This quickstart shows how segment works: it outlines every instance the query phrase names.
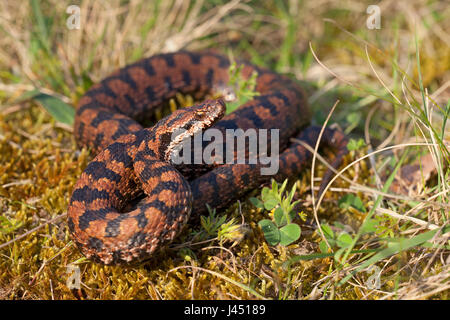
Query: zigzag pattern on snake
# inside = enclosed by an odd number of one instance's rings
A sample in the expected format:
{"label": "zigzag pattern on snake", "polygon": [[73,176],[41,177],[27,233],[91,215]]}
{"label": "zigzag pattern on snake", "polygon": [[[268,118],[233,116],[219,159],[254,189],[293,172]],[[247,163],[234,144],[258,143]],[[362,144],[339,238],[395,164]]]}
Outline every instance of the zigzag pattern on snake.
{"label": "zigzag pattern on snake", "polygon": [[[158,249],[175,238],[192,215],[198,216],[206,211],[205,203],[216,208],[223,208],[253,189],[272,178],[280,181],[300,173],[312,155],[299,143],[291,143],[290,138],[297,138],[313,146],[317,141],[320,127],[307,127],[311,117],[305,94],[299,85],[289,78],[246,62],[238,62],[243,64],[242,75],[247,78],[256,70],[256,90],[260,94],[225,117],[225,105],[222,99],[206,101],[191,107],[180,109],[156,123],[153,127],[145,128],[139,122],[151,119],[159,107],[178,92],[191,95],[199,101],[207,95],[228,89],[230,60],[214,52],[180,52],[156,55],[124,67],[91,88],[81,99],[77,108],[74,129],[75,137],[79,145],[90,147],[98,154],[88,165],[75,185],[68,208],[68,225],[73,239],[84,255],[98,262],[106,264],[130,263],[147,259]],[[192,135],[211,126],[225,133],[226,129],[279,129],[280,152],[278,173],[273,176],[264,176],[260,174],[261,164],[176,165],[171,163],[170,152],[175,147],[172,134],[178,129],[184,129]],[[333,165],[337,166],[346,151],[347,137],[340,131],[326,128],[321,141],[337,150]]]}

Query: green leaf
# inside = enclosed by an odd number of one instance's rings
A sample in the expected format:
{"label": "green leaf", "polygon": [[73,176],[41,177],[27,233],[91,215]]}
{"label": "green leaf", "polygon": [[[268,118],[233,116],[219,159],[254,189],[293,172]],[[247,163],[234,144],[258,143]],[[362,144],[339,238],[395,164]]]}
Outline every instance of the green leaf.
{"label": "green leaf", "polygon": [[278,226],[282,226],[286,224],[287,222],[285,218],[285,215],[282,208],[280,207],[278,207],[274,212],[274,216],[275,224]]}
{"label": "green leaf", "polygon": [[40,94],[34,95],[33,99],[40,103],[46,110],[48,112],[52,115],[54,119],[58,121],[69,125],[73,125],[75,114],[75,109],[58,98],[49,95],[44,93],[38,93]]}
{"label": "green leaf", "polygon": [[209,229],[209,225],[207,217],[203,216],[200,216],[201,227],[202,226],[208,233],[210,232],[208,232],[210,228]]}
{"label": "green leaf", "polygon": [[288,179],[285,179],[285,180],[280,188],[278,193],[279,193],[281,197],[281,195],[284,191],[287,185]]}
{"label": "green leaf", "polygon": [[334,226],[341,230],[345,230],[346,228],[347,227],[343,224],[337,221],[336,220],[333,224]]}
{"label": "green leaf", "polygon": [[361,118],[361,114],[358,112],[351,112],[346,116],[346,120],[351,124],[353,125],[357,125],[359,122]]}
{"label": "green leaf", "polygon": [[356,195],[352,205],[353,207],[361,212],[365,213],[366,211],[366,209],[361,199],[357,196]]}
{"label": "green leaf", "polygon": [[[297,188],[296,184],[294,184],[288,197],[289,203],[291,203],[295,194],[296,188]],[[296,202],[294,202],[293,206],[298,202],[297,200]]]}
{"label": "green leaf", "polygon": [[354,195],[352,194],[347,194],[343,196],[338,202],[339,207],[343,209],[348,209],[351,205],[352,202],[354,198]]}
{"label": "green leaf", "polygon": [[260,226],[262,230],[267,242],[271,245],[277,245],[280,241],[280,232],[276,226],[271,220],[265,219],[260,221],[259,221],[258,225]]}
{"label": "green leaf", "polygon": [[264,186],[261,192],[261,195],[262,201],[266,201],[265,200],[270,190],[269,188],[265,187]]}
{"label": "green leaf", "polygon": [[296,212],[293,210],[291,210],[288,215],[289,215],[291,221],[297,216]]}
{"label": "green leaf", "polygon": [[322,253],[328,253],[328,246],[324,240],[322,240],[319,244],[319,248]]}
{"label": "green leaf", "polygon": [[351,206],[352,207],[364,213],[366,212],[366,210],[362,201],[359,197],[354,195],[355,194],[347,194],[341,198],[338,202],[340,208],[347,209]]}
{"label": "green leaf", "polygon": [[215,224],[216,229],[217,228],[224,224],[226,220],[227,216],[225,215],[224,215],[220,217]]}
{"label": "green leaf", "polygon": [[278,201],[275,199],[269,199],[264,202],[264,206],[266,210],[271,210],[277,206],[278,205]]}
{"label": "green leaf", "polygon": [[350,246],[353,240],[351,236],[348,233],[344,232],[338,236],[337,242],[338,246],[342,248],[346,248],[346,247]]}
{"label": "green leaf", "polygon": [[278,194],[278,184],[273,178],[272,180],[272,193],[274,196]]}
{"label": "green leaf", "polygon": [[358,139],[360,140],[350,139],[347,145],[347,149],[350,151],[352,151],[360,149],[365,146],[365,143],[363,139],[362,138]]}
{"label": "green leaf", "polygon": [[365,221],[361,227],[361,233],[364,234],[375,232],[377,229],[378,223],[376,220],[372,219],[369,219]]}
{"label": "green leaf", "polygon": [[301,230],[298,224],[291,223],[279,229],[280,237],[280,244],[284,246],[286,246],[296,241],[300,238]]}
{"label": "green leaf", "polygon": [[321,227],[324,234],[328,241],[329,240],[333,240],[334,238],[334,233],[331,228],[328,224],[322,224]]}
{"label": "green leaf", "polygon": [[269,200],[273,200],[273,199],[277,200],[273,193],[269,188],[265,187],[262,190],[261,195],[262,201],[265,202]]}

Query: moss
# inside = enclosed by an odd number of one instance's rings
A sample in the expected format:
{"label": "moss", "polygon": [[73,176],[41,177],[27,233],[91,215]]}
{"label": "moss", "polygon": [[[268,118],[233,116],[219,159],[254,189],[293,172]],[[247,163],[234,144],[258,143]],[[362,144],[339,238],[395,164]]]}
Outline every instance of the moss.
{"label": "moss", "polygon": [[[39,107],[32,105],[25,111],[4,116],[0,120],[2,138],[0,142],[1,157],[0,204],[3,214],[15,228],[0,234],[0,243],[5,243],[39,226],[43,227],[0,249],[0,284],[4,298],[17,299],[72,299],[76,298],[99,299],[211,299],[255,298],[249,291],[202,269],[214,272],[252,288],[267,298],[300,298],[312,291],[315,282],[326,276],[333,265],[333,259],[328,258],[320,260],[302,262],[287,270],[280,265],[301,250],[301,245],[309,244],[317,250],[317,244],[321,239],[316,232],[311,232],[307,225],[313,223],[308,186],[310,171],[306,170],[297,182],[299,198],[303,199],[301,210],[307,214],[307,220],[303,229],[302,241],[286,247],[269,247],[257,224],[266,214],[255,208],[245,199],[241,199],[241,212],[235,204],[226,211],[229,220],[233,217],[240,221],[242,215],[249,231],[242,240],[231,248],[227,245],[221,250],[216,240],[203,246],[191,245],[189,259],[181,254],[182,250],[173,248],[193,239],[193,235],[202,228],[197,224],[190,224],[174,244],[155,255],[153,259],[147,263],[130,267],[104,266],[87,261],[71,243],[66,222],[65,214],[72,187],[91,157],[87,150],[77,151],[71,132],[59,129],[50,117],[44,115]],[[330,193],[320,211],[321,220],[336,221],[351,225],[359,225],[364,217],[361,213],[350,216],[342,209],[337,209],[336,202],[343,194]],[[71,290],[66,285],[71,274],[66,267],[72,265],[79,266],[81,275],[81,291]],[[347,298],[359,299],[367,293],[361,288],[345,285],[337,291]],[[360,172],[348,171],[348,178],[357,178],[362,184],[370,175],[366,167],[359,167]],[[393,282],[389,281],[384,286],[392,291]],[[323,173],[324,168],[319,166],[317,174]],[[346,164],[353,155],[349,155],[345,160]],[[258,196],[255,190],[249,196]],[[60,216],[59,220],[46,223]]]}
{"label": "moss", "polygon": [[[0,234],[0,243],[5,243],[37,227],[43,226],[20,239],[0,249],[0,281],[5,298],[18,299],[73,299],[80,295],[68,289],[66,282],[70,276],[66,266],[75,264],[80,268],[82,297],[92,299],[188,299],[192,297],[200,299],[233,298],[253,298],[249,292],[221,278],[195,268],[203,268],[220,274],[245,285],[254,287],[256,291],[268,297],[275,297],[288,275],[281,265],[298,245],[288,247],[268,247],[256,223],[262,218],[262,213],[247,201],[242,200],[242,214],[250,232],[228,252],[214,247],[203,250],[201,246],[192,246],[194,258],[189,261],[179,255],[180,250],[168,248],[159,253],[148,263],[132,267],[104,266],[85,260],[70,241],[65,214],[73,185],[92,156],[85,149],[77,150],[71,132],[58,128],[57,124],[36,105],[29,105],[25,111],[9,114],[0,118],[1,133],[0,148],[1,173],[0,178],[0,205],[5,218],[19,226],[15,229]],[[173,246],[181,245],[200,229],[200,225],[190,225]],[[238,206],[232,206],[227,213],[229,218],[241,219]],[[303,186],[307,180],[308,170],[299,182],[301,190],[306,193],[307,188]],[[47,223],[60,215],[61,219]],[[210,246],[217,246],[218,242],[210,242]],[[261,271],[267,276],[260,277]]]}

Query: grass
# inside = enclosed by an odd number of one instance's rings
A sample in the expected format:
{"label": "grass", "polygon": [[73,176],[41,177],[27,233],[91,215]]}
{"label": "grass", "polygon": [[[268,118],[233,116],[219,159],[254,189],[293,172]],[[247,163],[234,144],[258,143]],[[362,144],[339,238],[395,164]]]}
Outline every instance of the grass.
{"label": "grass", "polygon": [[[450,29],[450,10],[442,1],[380,1],[381,29],[366,29],[368,2],[290,1],[80,1],[80,29],[69,30],[66,25],[68,1],[31,1],[27,2],[5,1],[0,2],[0,207],[0,299],[422,299],[448,299],[450,290],[449,254],[450,126],[450,38],[445,31]],[[87,89],[115,69],[143,57],[160,52],[212,48],[286,74],[300,82],[307,90],[315,124],[327,123],[340,126],[353,140],[351,150],[324,196],[318,199],[310,194],[316,191],[326,167],[317,153],[311,169],[289,180],[289,190],[294,187],[299,214],[293,222],[301,227],[301,238],[288,245],[269,245],[258,223],[264,219],[273,219],[275,211],[256,207],[262,190],[256,190],[222,212],[211,211],[198,224],[190,223],[180,237],[148,263],[130,267],[105,267],[86,260],[71,243],[66,223],[66,208],[74,183],[93,155],[88,150],[77,148],[71,132],[72,108]],[[68,288],[74,268],[80,271],[81,290]],[[413,183],[404,183],[411,175],[401,175],[415,165]]]}

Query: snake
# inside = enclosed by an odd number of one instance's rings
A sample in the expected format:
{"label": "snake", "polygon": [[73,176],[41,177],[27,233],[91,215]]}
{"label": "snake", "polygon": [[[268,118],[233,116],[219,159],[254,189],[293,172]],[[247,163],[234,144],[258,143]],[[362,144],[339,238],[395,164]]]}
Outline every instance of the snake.
{"label": "snake", "polygon": [[[277,181],[297,175],[307,166],[312,154],[298,139],[313,147],[318,139],[335,150],[332,166],[337,168],[346,152],[348,139],[342,131],[328,127],[321,132],[322,127],[310,125],[311,115],[305,91],[298,83],[287,76],[253,64],[245,60],[233,59],[214,51],[182,51],[162,53],[145,58],[119,69],[91,87],[79,100],[74,122],[74,137],[79,146],[91,149],[95,156],[88,164],[75,184],[68,205],[68,228],[73,241],[85,257],[101,264],[129,264],[149,260],[154,253],[167,245],[179,235],[188,221],[207,212],[207,207],[222,209],[272,179]],[[175,163],[173,155],[179,144],[210,128],[214,128],[225,134],[227,130],[278,129],[278,171],[272,175],[261,175],[262,163],[213,162],[197,164]],[[236,89],[230,82],[230,72],[233,62],[240,67],[242,79],[250,79],[253,74],[256,94],[231,113],[226,114],[226,105]],[[157,116],[168,102],[181,93],[200,102],[189,107],[180,108],[158,121]],[[145,124],[156,122],[152,127]]]}

